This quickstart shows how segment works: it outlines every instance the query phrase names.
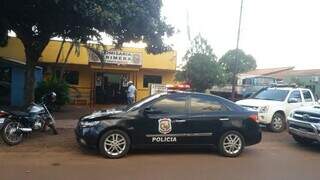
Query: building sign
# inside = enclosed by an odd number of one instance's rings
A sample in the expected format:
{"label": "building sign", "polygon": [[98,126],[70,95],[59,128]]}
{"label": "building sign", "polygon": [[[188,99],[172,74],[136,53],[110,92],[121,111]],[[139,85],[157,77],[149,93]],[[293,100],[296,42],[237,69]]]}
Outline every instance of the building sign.
{"label": "building sign", "polygon": [[[142,65],[142,55],[141,53],[137,53],[120,51],[106,51],[104,52],[100,51],[103,58],[102,61],[107,64],[126,65]],[[89,62],[101,63],[101,61],[99,57],[96,54],[89,50]]]}
{"label": "building sign", "polygon": [[155,84],[149,83],[149,87],[150,95],[151,95],[159,93],[167,92],[167,88],[166,85],[160,84]]}

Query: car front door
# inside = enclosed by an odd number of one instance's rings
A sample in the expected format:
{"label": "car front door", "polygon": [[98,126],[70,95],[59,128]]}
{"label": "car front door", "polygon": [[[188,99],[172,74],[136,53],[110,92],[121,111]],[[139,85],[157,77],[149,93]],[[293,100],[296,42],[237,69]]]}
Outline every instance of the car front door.
{"label": "car front door", "polygon": [[176,94],[170,94],[152,102],[144,107],[143,108],[140,113],[140,118],[137,122],[136,130],[138,131],[140,140],[140,144],[149,145],[167,145],[184,144],[184,137],[182,136],[187,130],[185,124],[188,117],[187,112],[187,101],[188,95],[180,93]]}
{"label": "car front door", "polygon": [[289,114],[292,110],[297,108],[303,106],[303,101],[302,96],[300,90],[295,90],[293,91],[292,91],[288,97],[287,102],[286,115],[290,115]]}
{"label": "car front door", "polygon": [[216,98],[212,96],[203,95],[199,94],[195,94],[191,96],[190,111],[189,118],[187,124],[188,129],[190,129],[190,136],[189,140],[190,144],[211,144],[217,140],[216,138],[219,138],[219,135],[222,128],[223,121],[229,121],[232,116],[228,108],[221,102]]}

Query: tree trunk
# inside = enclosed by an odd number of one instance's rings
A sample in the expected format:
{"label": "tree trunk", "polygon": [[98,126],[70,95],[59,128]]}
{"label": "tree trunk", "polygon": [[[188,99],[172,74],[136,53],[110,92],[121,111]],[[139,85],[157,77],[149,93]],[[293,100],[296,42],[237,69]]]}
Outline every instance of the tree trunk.
{"label": "tree trunk", "polygon": [[33,54],[32,50],[29,49],[31,48],[25,48],[26,60],[26,66],[25,83],[24,96],[25,102],[25,106],[29,105],[30,103],[34,101],[34,95],[35,89],[34,91],[35,85],[35,68],[37,61],[40,56],[41,55],[37,56],[36,54]]}
{"label": "tree trunk", "polygon": [[35,78],[35,67],[37,64],[38,60],[41,56],[42,52],[47,45],[49,43],[50,39],[49,37],[46,37],[41,40],[32,40],[24,38],[19,38],[22,40],[25,50],[26,64],[25,83],[24,92],[24,96],[25,102],[24,100],[24,105],[27,106],[31,103],[34,102],[35,92],[36,79]]}

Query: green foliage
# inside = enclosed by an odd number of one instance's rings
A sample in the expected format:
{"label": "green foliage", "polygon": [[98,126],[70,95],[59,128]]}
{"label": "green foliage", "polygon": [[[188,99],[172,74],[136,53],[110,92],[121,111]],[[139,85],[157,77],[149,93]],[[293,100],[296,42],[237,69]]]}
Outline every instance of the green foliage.
{"label": "green foliage", "polygon": [[159,53],[168,50],[168,46],[164,45],[162,37],[173,33],[173,29],[170,25],[166,24],[160,13],[162,5],[162,1],[158,0],[110,0],[106,1],[98,0],[87,0],[83,1],[75,0],[7,0],[3,0],[0,9],[0,42],[4,41],[7,34],[8,30],[14,31],[23,42],[28,41],[40,42],[37,44],[42,47],[41,41],[54,37],[62,37],[84,43],[90,40],[97,40],[101,39],[100,33],[104,32],[114,39],[114,43],[120,47],[124,42],[135,41],[143,41],[147,43],[147,51],[154,53]]}
{"label": "green foliage", "polygon": [[237,74],[250,71],[256,69],[257,66],[256,61],[252,55],[245,54],[243,50],[239,49],[238,52],[238,62],[236,62],[237,51],[235,48],[234,50],[230,50],[219,59],[219,63],[221,64],[223,69],[226,71],[227,75],[230,78],[228,78],[229,80],[234,72]]}
{"label": "green foliage", "polygon": [[45,81],[40,82],[37,87],[35,91],[35,98],[37,102],[40,102],[42,96],[51,92],[55,92],[57,95],[55,104],[59,106],[65,105],[65,104],[69,102],[69,90],[68,85],[63,79],[62,81],[57,78],[54,76],[51,77],[51,78]]}
{"label": "green foliage", "polygon": [[117,48],[120,48],[124,42],[137,42],[142,41],[147,44],[146,50],[151,53],[157,54],[168,50],[171,48],[162,41],[165,36],[171,36],[173,32],[173,28],[167,24],[161,14],[162,0],[0,0],[0,46],[5,46],[7,43],[9,31],[13,31],[22,42],[25,49],[26,59],[26,81],[31,83],[25,87],[25,103],[28,104],[34,99],[34,69],[44,49],[52,37],[60,37],[64,39],[68,39],[75,43],[86,43],[89,41],[94,41],[101,42],[101,33],[104,32],[109,37],[113,38],[113,41]]}
{"label": "green foliage", "polygon": [[202,92],[214,85],[222,84],[224,80],[224,75],[222,70],[219,64],[217,63],[216,58],[211,47],[210,47],[205,39],[198,35],[193,42],[191,47],[188,51],[185,57],[186,63],[182,70],[176,73],[176,79],[180,81],[185,81],[191,84],[191,87],[193,90]]}
{"label": "green foliage", "polygon": [[191,48],[187,51],[185,57],[184,55],[184,60],[189,60],[193,55],[197,54],[201,54],[206,55],[211,58],[212,58],[212,60],[216,61],[217,57],[216,56],[213,52],[213,51],[211,47],[208,43],[206,39],[201,36],[199,33],[193,40],[191,44]]}

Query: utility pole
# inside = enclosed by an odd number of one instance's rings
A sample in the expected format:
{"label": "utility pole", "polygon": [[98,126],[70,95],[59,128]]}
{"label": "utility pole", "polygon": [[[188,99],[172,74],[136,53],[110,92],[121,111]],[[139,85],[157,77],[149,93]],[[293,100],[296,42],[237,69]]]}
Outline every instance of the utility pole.
{"label": "utility pole", "polygon": [[238,65],[239,63],[239,44],[240,38],[241,26],[242,16],[243,4],[243,0],[241,0],[240,13],[239,20],[238,31],[237,38],[236,51],[236,55],[234,65],[233,71],[232,86],[231,100],[234,101],[235,101],[236,90],[237,82]]}

